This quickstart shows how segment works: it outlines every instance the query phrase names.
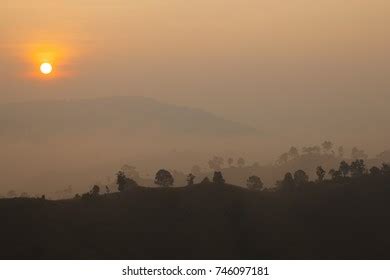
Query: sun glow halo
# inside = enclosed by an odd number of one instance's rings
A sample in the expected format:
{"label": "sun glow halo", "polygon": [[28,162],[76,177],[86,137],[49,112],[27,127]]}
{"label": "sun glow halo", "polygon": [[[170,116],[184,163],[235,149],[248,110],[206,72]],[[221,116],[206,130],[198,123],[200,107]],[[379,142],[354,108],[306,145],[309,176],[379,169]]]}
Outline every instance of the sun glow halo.
{"label": "sun glow halo", "polygon": [[51,64],[46,62],[44,64],[43,62],[40,66],[40,69],[41,73],[45,74],[46,75],[50,74],[52,72],[53,68]]}

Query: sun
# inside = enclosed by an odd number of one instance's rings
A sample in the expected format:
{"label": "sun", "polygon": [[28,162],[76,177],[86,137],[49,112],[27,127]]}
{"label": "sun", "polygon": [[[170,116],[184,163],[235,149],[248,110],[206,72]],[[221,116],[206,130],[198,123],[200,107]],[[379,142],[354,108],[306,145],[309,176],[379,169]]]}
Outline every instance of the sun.
{"label": "sun", "polygon": [[51,64],[46,62],[44,64],[43,62],[40,66],[40,69],[41,73],[45,74],[46,75],[50,74],[52,72],[53,68]]}

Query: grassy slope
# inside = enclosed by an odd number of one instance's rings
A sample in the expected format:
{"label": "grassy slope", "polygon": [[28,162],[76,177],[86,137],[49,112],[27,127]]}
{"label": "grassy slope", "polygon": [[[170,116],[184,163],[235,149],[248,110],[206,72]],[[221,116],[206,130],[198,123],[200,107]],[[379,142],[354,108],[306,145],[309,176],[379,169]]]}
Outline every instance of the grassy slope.
{"label": "grassy slope", "polygon": [[384,184],[368,188],[364,186],[326,186],[308,189],[292,193],[274,192],[253,192],[229,185],[221,186],[211,184],[180,188],[140,188],[125,194],[114,193],[91,201],[74,200],[46,201],[35,199],[10,199],[0,200],[1,239],[0,258],[18,258],[123,259],[192,259],[196,258],[205,259],[254,258],[258,259],[329,258],[390,258],[390,188]]}

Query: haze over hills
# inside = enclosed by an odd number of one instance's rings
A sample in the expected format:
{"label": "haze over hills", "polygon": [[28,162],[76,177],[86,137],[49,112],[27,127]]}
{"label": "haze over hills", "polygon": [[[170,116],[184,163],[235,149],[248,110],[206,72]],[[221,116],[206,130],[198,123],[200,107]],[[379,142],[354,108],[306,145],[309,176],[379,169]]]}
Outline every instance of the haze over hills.
{"label": "haze over hills", "polygon": [[0,168],[3,174],[0,184],[0,194],[13,190],[27,191],[32,193],[36,191],[48,193],[71,186],[82,189],[95,182],[106,182],[125,162],[153,172],[159,167],[185,169],[215,153],[241,142],[245,139],[257,139],[260,133],[251,127],[221,118],[211,113],[196,109],[162,103],[149,98],[139,97],[111,97],[107,98],[60,101],[40,101],[5,104],[0,105],[0,143],[3,147]]}
{"label": "haze over hills", "polygon": [[[0,170],[2,174],[0,184],[0,197],[13,189],[17,193],[27,192],[32,195],[46,194],[48,198],[57,198],[72,185],[73,193],[82,192],[93,184],[111,185],[116,172],[125,164],[136,167],[140,177],[148,182],[145,186],[153,185],[154,174],[161,168],[174,171],[176,183],[185,183],[185,176],[196,164],[202,170],[197,176],[198,181],[211,172],[208,162],[214,155],[225,158],[224,172],[229,183],[244,185],[247,177],[255,174],[261,177],[267,186],[271,186],[289,170],[303,169],[311,176],[315,175],[315,170],[318,165],[322,165],[328,170],[336,166],[342,158],[348,160],[349,154],[344,157],[327,152],[321,155],[305,154],[280,166],[274,166],[275,161],[282,151],[273,152],[276,136],[269,136],[269,130],[259,131],[249,126],[225,119],[211,113],[197,109],[167,104],[146,97],[112,97],[106,98],[59,101],[40,101],[6,104],[0,105],[0,142],[3,148],[1,152]],[[242,156],[246,161],[246,168],[239,168],[226,162],[231,156],[235,161]],[[380,160],[371,154],[367,165],[388,162],[388,156]],[[333,152],[337,150],[342,143],[334,143]],[[352,147],[345,147],[348,154]],[[281,137],[280,141],[287,141]]]}
{"label": "haze over hills", "polygon": [[29,137],[28,141],[39,137],[52,137],[58,135],[75,135],[92,133],[103,130],[116,131],[122,135],[131,135],[135,133],[149,132],[159,130],[163,136],[170,135],[178,136],[183,135],[221,136],[243,135],[254,134],[255,130],[248,126],[223,119],[213,114],[197,109],[182,107],[158,102],[152,99],[143,97],[122,97],[61,101],[41,101],[6,104],[0,105],[0,138],[9,138],[15,141]]}

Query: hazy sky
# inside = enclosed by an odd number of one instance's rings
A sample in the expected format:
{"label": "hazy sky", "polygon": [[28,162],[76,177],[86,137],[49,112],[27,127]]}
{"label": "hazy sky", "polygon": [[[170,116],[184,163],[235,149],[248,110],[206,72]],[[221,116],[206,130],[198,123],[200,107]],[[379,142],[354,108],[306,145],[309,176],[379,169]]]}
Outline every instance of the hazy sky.
{"label": "hazy sky", "polygon": [[[335,140],[350,141],[356,137],[363,137],[366,143],[387,142],[390,134],[383,131],[381,125],[387,125],[390,115],[388,107],[390,100],[390,54],[390,2],[386,0],[284,0],[163,0],[130,1],[126,0],[69,0],[65,1],[39,0],[0,0],[0,102],[40,99],[77,98],[117,95],[135,95],[148,96],[171,103],[184,104],[205,109],[226,117],[248,123],[291,142],[301,139],[293,133],[303,134],[309,143],[336,133]],[[43,60],[45,55],[51,58],[55,71],[52,78],[44,79],[37,73],[39,60]],[[369,127],[373,121],[378,127]]]}
{"label": "hazy sky", "polygon": [[[239,142],[233,137],[212,143],[204,139],[211,152],[198,160],[183,153],[187,165],[205,163],[212,153],[228,156],[244,156],[248,161],[271,162],[283,151],[294,145],[299,147],[318,144],[327,139],[346,147],[347,151],[354,146],[364,149],[372,156],[390,147],[390,108],[390,0],[384,0],[109,0],[0,0],[0,104],[14,101],[86,98],[123,95],[145,96],[169,103],[201,108],[226,118],[254,126],[259,130],[259,137]],[[1,170],[0,193],[12,188],[22,190],[27,184],[42,188],[46,185],[56,188],[65,187],[69,184],[85,186],[100,176],[107,176],[119,168],[124,155],[127,163],[146,168],[149,163],[174,167],[173,162],[184,168],[177,154],[171,155],[171,164],[163,154],[159,162],[154,151],[148,158],[143,152],[150,151],[150,147],[142,149],[134,141],[103,132],[99,137],[86,133],[83,138],[76,135],[54,139],[35,140],[27,136],[22,143],[0,139]],[[163,144],[159,142],[151,145],[162,153],[168,152],[182,144],[191,148],[192,155],[200,155],[199,151],[207,153],[197,140]],[[38,70],[41,62],[52,62],[54,73],[45,78]],[[228,154],[215,147],[229,146]],[[14,125],[0,119],[0,124],[9,127]]]}

